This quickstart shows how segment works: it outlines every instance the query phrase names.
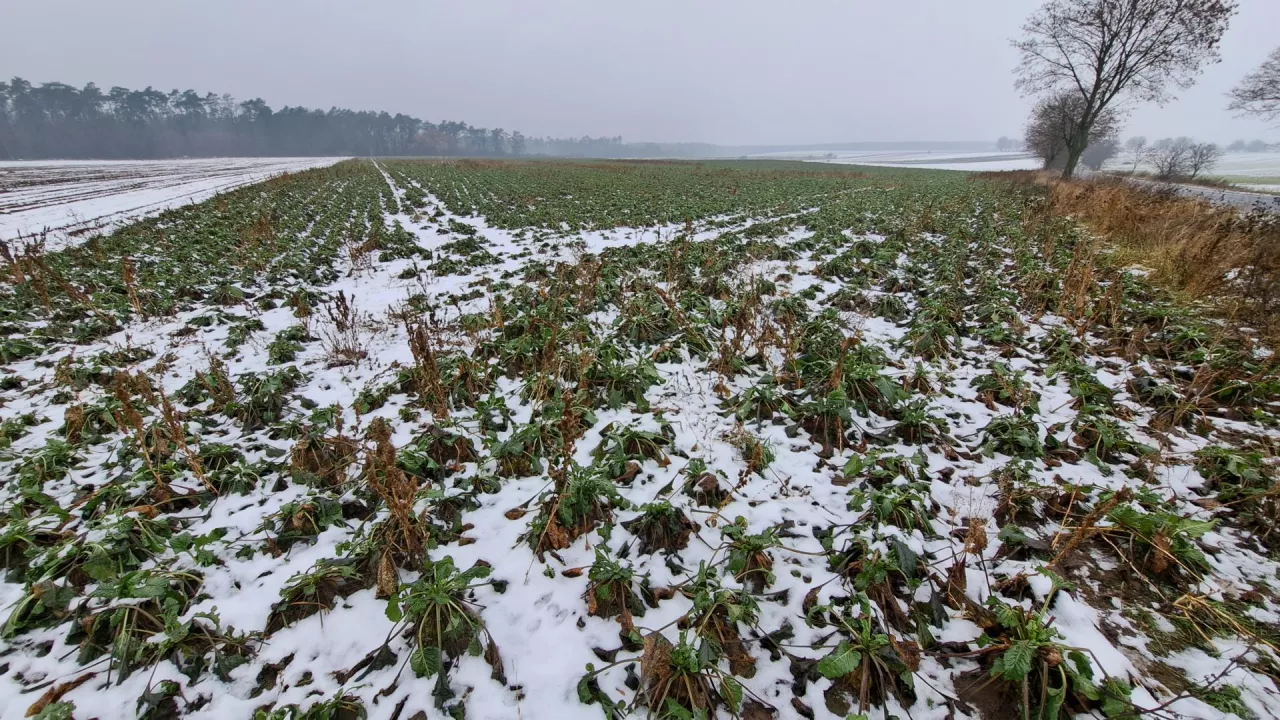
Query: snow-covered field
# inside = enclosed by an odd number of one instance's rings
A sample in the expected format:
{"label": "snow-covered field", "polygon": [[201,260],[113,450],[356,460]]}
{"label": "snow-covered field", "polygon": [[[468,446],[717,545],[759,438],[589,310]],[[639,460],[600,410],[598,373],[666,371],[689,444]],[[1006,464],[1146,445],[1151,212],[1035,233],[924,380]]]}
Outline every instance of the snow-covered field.
{"label": "snow-covered field", "polygon": [[333,164],[340,158],[219,158],[146,161],[0,161],[0,240],[8,241],[47,233],[48,247],[55,248],[96,232],[110,229],[176,206],[202,201],[218,193],[285,173]]}
{"label": "snow-covered field", "polygon": [[791,159],[830,163],[867,165],[871,166],[973,171],[997,171],[1038,169],[1041,164],[1038,158],[1024,152],[958,152],[890,151],[881,150],[877,151],[846,151],[831,153],[779,153],[760,156],[781,159]]}
{"label": "snow-covered field", "polygon": [[[1034,717],[1100,717],[1103,707],[1169,718],[1276,717],[1274,628],[1280,624],[1271,518],[1238,515],[1268,509],[1270,495],[1223,494],[1273,485],[1275,378],[1253,338],[1236,336],[1228,354],[1204,325],[1126,291],[1105,323],[1057,314],[1059,291],[1019,292],[1066,271],[1034,256],[1016,205],[975,200],[963,175],[882,181],[808,172],[764,195],[759,174],[695,174],[692,165],[628,165],[615,174],[558,162],[549,173],[493,163],[365,162],[180,212],[157,233],[122,292],[95,291],[96,315],[123,320],[84,339],[80,293],[60,298],[62,287],[105,287],[121,275],[109,237],[97,253],[62,253],[67,280],[51,289],[56,306],[0,301],[10,332],[0,380],[0,662],[0,719],[22,717],[44,697],[75,717],[548,719],[695,717],[680,701],[716,718],[791,720],[864,716],[951,720],[1015,717],[1018,699],[1059,692],[1069,704]],[[935,204],[961,207],[930,233],[888,235]],[[661,704],[657,681],[673,667],[704,687]],[[1020,696],[1002,669],[1021,658],[1038,668]],[[145,262],[160,256],[192,266],[184,275]],[[1101,285],[1083,299],[1103,308],[1113,295]],[[1159,335],[1127,318],[1168,318]],[[206,261],[235,251],[236,273]],[[997,240],[969,242],[971,224]]]}
{"label": "snow-covered field", "polygon": [[[830,153],[808,152],[794,152],[774,153],[758,156],[779,159],[791,159],[815,162],[891,167],[970,171],[1034,170],[1041,168],[1041,161],[1027,152],[938,152],[879,150],[875,151],[851,151]],[[1209,174],[1227,179],[1251,190],[1280,191],[1280,153],[1230,153],[1223,156]],[[1109,170],[1132,170],[1133,164],[1122,155],[1107,164]],[[1140,163],[1138,170],[1151,171],[1149,165]]]}
{"label": "snow-covered field", "polygon": [[[830,157],[818,153],[789,154],[784,157],[820,162],[844,163],[879,166],[981,171],[1024,170],[1038,169],[1042,164],[1039,159],[1026,152],[967,152],[871,151],[859,152],[839,152]],[[1227,153],[1213,168],[1209,174],[1249,185],[1256,189],[1276,189],[1280,182],[1280,153]],[[1131,170],[1133,166],[1122,155],[1106,165],[1108,169]],[[1139,164],[1139,170],[1152,170],[1147,164]]]}
{"label": "snow-covered field", "polygon": [[1235,183],[1240,187],[1246,190],[1269,193],[1275,193],[1280,192],[1280,183],[1269,184],[1265,183]]}
{"label": "snow-covered field", "polygon": [[1228,176],[1261,177],[1275,178],[1280,176],[1280,153],[1273,152],[1269,153],[1228,153],[1217,163],[1213,170],[1213,174]]}
{"label": "snow-covered field", "polygon": [[[1244,189],[1267,192],[1280,191],[1280,153],[1226,153],[1205,175],[1228,180]],[[1123,153],[1106,164],[1105,169],[1110,170],[1128,172],[1135,168],[1133,161]],[[1138,171],[1151,172],[1155,169],[1148,163],[1143,162],[1136,166]]]}
{"label": "snow-covered field", "polygon": [[1211,171],[1212,175],[1225,178],[1244,189],[1272,193],[1280,192],[1280,153],[1231,153],[1224,156]]}

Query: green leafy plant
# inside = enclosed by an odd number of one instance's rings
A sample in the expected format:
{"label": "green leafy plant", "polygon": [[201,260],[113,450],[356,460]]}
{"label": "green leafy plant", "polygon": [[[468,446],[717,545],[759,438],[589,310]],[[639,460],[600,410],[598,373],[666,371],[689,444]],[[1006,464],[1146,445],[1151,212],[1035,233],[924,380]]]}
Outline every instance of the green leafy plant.
{"label": "green leafy plant", "polygon": [[551,492],[542,497],[540,511],[530,523],[529,529],[523,537],[539,553],[567,548],[577,538],[589,532],[602,523],[612,522],[614,508],[626,508],[629,504],[619,493],[612,480],[602,474],[599,468],[594,466],[584,467],[574,465],[570,467],[564,489],[561,493]]}
{"label": "green leafy plant", "polygon": [[358,697],[339,692],[332,697],[309,705],[305,709],[296,704],[290,704],[268,710],[262,709],[254,711],[253,720],[365,720],[368,716],[367,711]]}
{"label": "green leafy plant", "polygon": [[294,365],[280,370],[259,375],[251,372],[241,375],[238,381],[240,391],[238,397],[224,408],[224,412],[238,419],[246,430],[253,430],[282,419],[290,399],[289,394],[304,382],[304,376]]}
{"label": "green leafy plant", "polygon": [[867,510],[865,517],[874,518],[877,522],[895,526],[908,532],[919,530],[926,538],[936,537],[931,519],[937,515],[939,505],[929,496],[929,485],[925,483],[891,484],[864,494],[858,490],[852,491],[849,506],[851,510]]}
{"label": "green leafy plant", "polygon": [[281,506],[280,510],[265,520],[263,530],[273,534],[269,541],[275,551],[286,551],[297,542],[314,540],[321,532],[332,526],[343,523],[342,505],[335,499],[321,495],[311,495]]}
{"label": "green leafy plant", "polygon": [[810,611],[810,619],[821,617],[823,621],[836,629],[838,642],[816,665],[817,672],[833,682],[826,692],[828,708],[843,714],[848,710],[848,698],[857,698],[859,711],[865,713],[873,706],[882,705],[891,693],[906,705],[914,701],[914,674],[920,667],[920,649],[913,641],[896,639],[872,613],[870,602],[864,596],[859,600],[861,612],[856,615],[831,609]]}
{"label": "green leafy plant", "polygon": [[849,443],[848,435],[855,427],[849,399],[842,386],[838,385],[827,393],[822,386],[810,393],[806,401],[797,403],[791,413],[791,417],[808,432],[811,438],[821,444],[826,452],[843,450]]}
{"label": "green leafy plant", "polygon": [[1040,429],[1034,421],[1026,417],[1015,415],[1005,415],[994,418],[982,431],[982,450],[988,454],[1001,453],[1019,458],[1036,459],[1044,456],[1044,446],[1040,436]]}
{"label": "green leafy plant", "polygon": [[1017,410],[1026,408],[1033,412],[1038,411],[1038,395],[1032,391],[1025,378],[1023,373],[1012,370],[1007,364],[998,362],[991,365],[990,372],[975,379],[971,386],[978,392],[979,398],[993,408],[997,404]]}
{"label": "green leafy plant", "polygon": [[1194,574],[1209,571],[1210,567],[1207,560],[1195,541],[1214,527],[1214,521],[1197,520],[1166,511],[1145,512],[1131,503],[1126,503],[1114,508],[1107,517],[1131,537],[1135,544],[1135,552],[1141,554],[1147,566],[1157,575],[1180,568]]}
{"label": "green leafy plant", "polygon": [[862,454],[854,454],[843,467],[842,472],[846,479],[864,478],[872,488],[881,488],[900,478],[913,482],[917,476],[917,468],[913,465],[911,460],[886,450],[873,448]]}
{"label": "green leafy plant", "polygon": [[717,667],[718,654],[712,644],[704,639],[695,643],[686,632],[681,632],[675,645],[656,632],[645,639],[645,652],[641,662],[644,669],[638,701],[650,709],[650,716],[664,720],[693,720],[698,717],[708,717],[718,705],[728,706],[730,712],[737,713],[742,706],[743,688],[737,680]]}
{"label": "green leafy plant", "polygon": [[768,551],[782,544],[775,530],[771,528],[759,534],[747,534],[747,520],[739,515],[733,523],[722,526],[721,531],[728,541],[728,560],[726,568],[738,581],[755,593],[761,593],[776,580],[773,570],[774,563]]}
{"label": "green leafy plant", "polygon": [[338,561],[321,561],[307,571],[297,574],[290,578],[281,592],[281,600],[273,606],[265,631],[269,634],[311,615],[332,609],[338,598],[367,585],[353,563]]}
{"label": "green leafy plant", "polygon": [[272,341],[267,347],[269,363],[275,365],[294,361],[298,353],[305,349],[304,343],[313,339],[303,325],[295,325],[276,334]]}
{"label": "green leafy plant", "polygon": [[619,617],[624,632],[632,632],[634,627],[632,618],[645,616],[646,608],[639,595],[647,586],[647,579],[641,580],[638,587],[632,568],[607,556],[601,548],[596,548],[594,562],[588,571],[589,582],[584,597],[590,615],[603,618]]}
{"label": "green leafy plant", "polygon": [[1123,453],[1147,454],[1154,453],[1155,449],[1136,443],[1129,435],[1115,420],[1103,414],[1090,406],[1086,406],[1085,410],[1079,413],[1072,426],[1077,444],[1086,449],[1086,458],[1106,473],[1111,471],[1105,464],[1118,461]]}
{"label": "green leafy plant", "polygon": [[1224,494],[1224,499],[1231,499],[1230,494],[1224,491],[1265,490],[1270,484],[1270,473],[1263,461],[1262,454],[1255,452],[1245,452],[1230,448],[1218,446],[1211,446],[1195,452],[1195,468],[1206,480],[1210,489],[1220,489]]}
{"label": "green leafy plant", "polygon": [[915,444],[926,442],[935,442],[946,441],[947,424],[945,420],[929,413],[929,401],[926,397],[905,402],[895,407],[893,413],[899,422],[894,428],[894,433],[905,442]]}
{"label": "green leafy plant", "polygon": [[410,657],[410,666],[419,678],[442,674],[446,662],[468,654],[484,657],[494,669],[495,674],[501,674],[501,661],[497,647],[471,602],[466,599],[467,592],[483,584],[476,582],[490,576],[490,566],[478,564],[462,572],[456,568],[450,555],[437,561],[428,562],[419,580],[402,588],[388,601],[387,615],[393,622],[406,624],[412,632],[416,646]]}
{"label": "green leafy plant", "polygon": [[756,600],[747,591],[724,588],[721,584],[719,572],[705,563],[700,563],[699,570],[680,591],[692,600],[693,607],[690,613],[679,623],[680,627],[690,629],[703,641],[709,644],[709,649],[728,662],[730,671],[734,676],[750,678],[756,674],[756,661],[742,637],[740,626],[758,629],[760,609]]}
{"label": "green leafy plant", "polygon": [[[80,645],[79,662],[86,663],[104,655],[109,655],[117,683],[126,679],[138,668],[150,665],[167,655],[188,649],[187,642],[197,643],[194,649],[214,651],[212,647],[230,642],[243,651],[235,653],[242,658],[247,650],[239,639],[218,637],[222,631],[216,626],[200,625],[198,634],[193,621],[181,622],[179,618],[190,602],[201,581],[198,575],[187,572],[160,570],[137,570],[102,579],[91,597],[107,602],[105,607],[88,611],[73,632]],[[197,658],[205,654],[197,651]]]}
{"label": "green leafy plant", "polygon": [[651,460],[665,468],[670,462],[666,450],[671,445],[673,434],[670,426],[664,424],[657,432],[642,430],[630,426],[618,427],[611,424],[601,430],[601,441],[592,452],[592,456],[615,478],[625,473],[629,462]]}
{"label": "green leafy plant", "polygon": [[1084,652],[1061,643],[1059,634],[1049,623],[1044,611],[1055,592],[1049,592],[1043,607],[1033,611],[1003,603],[993,596],[987,600],[998,624],[996,636],[985,636],[979,640],[991,653],[990,674],[993,679],[1005,682],[1016,688],[1022,717],[1026,720],[1055,720],[1072,716],[1069,701],[1088,707],[1098,704],[1108,718],[1132,709],[1128,699],[1129,687],[1110,677],[1101,689],[1095,682],[1092,664]]}
{"label": "green leafy plant", "polygon": [[786,394],[781,390],[773,376],[764,376],[750,387],[726,401],[727,412],[741,422],[753,422],[762,423],[772,419],[779,413],[789,415],[792,409]]}

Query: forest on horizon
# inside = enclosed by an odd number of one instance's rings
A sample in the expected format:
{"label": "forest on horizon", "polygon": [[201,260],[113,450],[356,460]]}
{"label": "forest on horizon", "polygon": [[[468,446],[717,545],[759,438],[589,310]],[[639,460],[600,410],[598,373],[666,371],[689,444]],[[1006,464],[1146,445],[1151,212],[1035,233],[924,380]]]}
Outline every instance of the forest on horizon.
{"label": "forest on horizon", "polygon": [[[297,106],[274,109],[260,98],[238,102],[232,95],[173,90],[166,93],[149,86],[141,91],[117,86],[104,91],[92,82],[80,88],[61,82],[33,83],[18,77],[0,84],[0,159],[139,159],[235,156],[464,156],[503,157],[528,155],[585,156],[616,156],[624,154],[622,137],[531,138],[518,131],[478,127],[457,121],[430,122],[402,113],[359,111],[335,107],[326,111]],[[644,146],[630,146],[629,153]]]}

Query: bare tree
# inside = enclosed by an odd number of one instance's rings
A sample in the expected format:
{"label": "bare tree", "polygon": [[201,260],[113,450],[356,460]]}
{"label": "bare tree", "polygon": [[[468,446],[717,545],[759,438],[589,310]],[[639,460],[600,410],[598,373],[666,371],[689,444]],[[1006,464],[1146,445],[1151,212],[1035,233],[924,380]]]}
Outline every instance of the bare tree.
{"label": "bare tree", "polygon": [[1070,121],[1065,115],[1057,97],[1042,99],[1033,110],[1024,135],[1024,147],[1042,160],[1044,169],[1052,168],[1065,149],[1064,132]]}
{"label": "bare tree", "polygon": [[1213,143],[1199,143],[1191,145],[1187,157],[1187,168],[1190,178],[1194,179],[1197,175],[1212,168],[1221,158],[1223,151],[1220,147]]}
{"label": "bare tree", "polygon": [[1224,154],[1220,147],[1212,143],[1197,143],[1187,137],[1163,139],[1154,144],[1145,156],[1154,168],[1156,177],[1163,180],[1193,179],[1203,172],[1212,168]]}
{"label": "bare tree", "polygon": [[1276,48],[1259,68],[1245,77],[1229,94],[1232,99],[1229,109],[1245,115],[1255,115],[1267,121],[1280,119],[1280,48]]}
{"label": "bare tree", "polygon": [[1080,163],[1094,171],[1101,171],[1105,163],[1119,154],[1120,145],[1113,133],[1109,136],[1098,138],[1092,138],[1080,158]]}
{"label": "bare tree", "polygon": [[1124,99],[1164,102],[1171,97],[1168,87],[1183,88],[1190,87],[1203,64],[1219,60],[1218,45],[1237,7],[1236,0],[1049,0],[1022,26],[1026,37],[1013,43],[1021,54],[1017,86],[1027,93],[1071,91],[1081,99],[1081,108],[1069,137],[1063,177],[1071,177],[1101,114]]}
{"label": "bare tree", "polygon": [[998,151],[1003,152],[1014,150],[1016,144],[1014,140],[1006,136],[1001,136],[998,140],[996,146]]}
{"label": "bare tree", "polygon": [[1182,137],[1176,139],[1166,138],[1156,142],[1147,154],[1147,159],[1154,169],[1156,177],[1162,180],[1171,180],[1186,176],[1188,172],[1189,157],[1193,143],[1190,138]]}
{"label": "bare tree", "polygon": [[1145,158],[1148,150],[1147,143],[1147,139],[1143,136],[1135,136],[1128,139],[1125,144],[1125,150],[1128,155],[1132,165],[1131,173],[1136,173],[1138,167]]}
{"label": "bare tree", "polygon": [[[1075,93],[1062,91],[1041,99],[1034,108],[1025,133],[1024,143],[1028,151],[1032,152],[1042,159],[1045,169],[1063,168],[1068,160],[1070,143],[1078,129],[1080,118],[1085,109],[1083,99]],[[1089,140],[1113,140],[1119,128],[1119,118],[1113,111],[1103,110],[1091,124]]]}

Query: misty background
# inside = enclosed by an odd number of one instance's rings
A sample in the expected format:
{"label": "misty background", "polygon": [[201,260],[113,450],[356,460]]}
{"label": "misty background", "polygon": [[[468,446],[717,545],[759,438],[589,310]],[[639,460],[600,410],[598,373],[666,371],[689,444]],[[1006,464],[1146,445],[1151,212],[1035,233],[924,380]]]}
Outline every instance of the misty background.
{"label": "misty background", "polygon": [[[1009,44],[1038,3],[1025,0],[917,0],[907,3],[820,0],[783,4],[758,0],[650,1],[627,4],[577,0],[454,2],[379,0],[371,2],[221,0],[217,2],[43,0],[37,3],[12,3],[5,9],[6,42],[0,45],[0,76],[84,86],[183,89],[263,99],[269,104],[406,113],[432,122],[453,120],[541,137],[620,136],[628,141],[697,142],[733,146],[800,146],[830,143],[932,141],[992,142],[1000,135],[1019,137],[1032,102],[1012,87],[1017,54]],[[1280,1],[1244,0],[1222,44],[1222,62],[1208,67],[1194,87],[1166,106],[1138,105],[1125,121],[1123,135],[1192,136],[1226,143],[1238,138],[1280,141],[1280,130],[1257,120],[1233,118],[1224,94],[1280,43]]]}

